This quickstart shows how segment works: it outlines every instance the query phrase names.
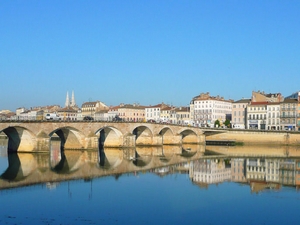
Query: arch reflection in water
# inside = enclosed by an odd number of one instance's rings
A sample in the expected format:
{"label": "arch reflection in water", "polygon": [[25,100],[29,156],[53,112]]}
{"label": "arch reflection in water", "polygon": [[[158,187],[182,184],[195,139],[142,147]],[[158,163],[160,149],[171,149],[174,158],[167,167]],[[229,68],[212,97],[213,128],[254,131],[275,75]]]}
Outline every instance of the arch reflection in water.
{"label": "arch reflection in water", "polygon": [[[244,183],[250,185],[252,192],[258,192],[266,188],[278,188],[283,185],[287,185],[300,187],[300,154],[298,150],[298,157],[287,157],[282,154],[282,149],[275,150],[283,156],[253,156],[252,153],[246,157],[241,155],[219,155],[208,152],[209,155],[204,155],[203,151],[195,150],[185,146],[179,150],[177,146],[164,146],[164,148],[159,147],[123,149],[109,148],[98,151],[61,151],[59,146],[60,156],[56,159],[49,159],[49,154],[8,154],[7,158],[9,166],[1,175],[0,184],[0,189],[4,189],[41,183],[45,183],[81,179],[91,180],[96,177],[112,175],[117,179],[121,174],[128,173],[137,173],[140,171],[145,171],[154,172],[162,176],[166,174],[179,172],[188,174],[193,183],[201,187],[209,188],[209,185],[228,181]],[[49,168],[49,161],[54,163]],[[217,151],[219,147],[211,150]]]}
{"label": "arch reflection in water", "polygon": [[104,148],[99,148],[99,165],[101,169],[108,170],[113,169],[117,167],[122,163],[124,156],[123,151],[120,149],[111,148],[104,150]]}
{"label": "arch reflection in water", "polygon": [[55,137],[51,137],[50,142],[50,166],[51,170],[52,170],[58,173],[68,173],[69,171],[69,166],[64,153],[64,144],[62,144],[61,138],[57,137],[59,136],[53,136]]}
{"label": "arch reflection in water", "polygon": [[51,138],[50,151],[50,168],[57,173],[65,174],[74,172],[75,171],[79,169],[86,161],[87,156],[86,155],[86,151],[80,151],[76,150],[74,151],[68,150],[70,151],[65,151],[63,145],[62,147],[61,142],[59,138]]}
{"label": "arch reflection in water", "polygon": [[23,154],[11,153],[13,154],[8,154],[8,167],[1,176],[1,180],[2,179],[10,181],[19,181],[24,179],[27,177],[36,170],[38,166],[37,161],[34,154]]}

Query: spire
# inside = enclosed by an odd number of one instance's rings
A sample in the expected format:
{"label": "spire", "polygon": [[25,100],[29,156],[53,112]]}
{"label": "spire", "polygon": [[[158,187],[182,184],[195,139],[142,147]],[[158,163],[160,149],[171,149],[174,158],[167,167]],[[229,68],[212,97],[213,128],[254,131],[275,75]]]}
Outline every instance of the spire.
{"label": "spire", "polygon": [[71,106],[75,106],[76,104],[75,100],[74,91],[72,91],[72,95]]}
{"label": "spire", "polygon": [[70,105],[69,96],[68,91],[66,97],[65,107],[69,107]]}

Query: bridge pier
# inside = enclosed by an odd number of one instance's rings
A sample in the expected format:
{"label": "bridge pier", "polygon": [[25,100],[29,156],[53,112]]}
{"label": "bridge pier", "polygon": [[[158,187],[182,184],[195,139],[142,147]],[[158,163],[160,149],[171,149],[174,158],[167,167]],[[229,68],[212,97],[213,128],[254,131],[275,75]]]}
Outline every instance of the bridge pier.
{"label": "bridge pier", "polygon": [[126,135],[123,139],[123,145],[122,147],[128,148],[135,147],[136,144],[135,141],[136,136],[131,134]]}
{"label": "bridge pier", "polygon": [[36,145],[34,150],[37,151],[49,151],[50,147],[50,139],[52,138],[48,137],[46,138],[37,138],[36,141],[35,145]]}
{"label": "bridge pier", "polygon": [[163,139],[161,135],[156,135],[158,136],[154,136],[152,141],[152,145],[155,146],[162,146],[163,144]]}
{"label": "bridge pier", "polygon": [[85,141],[86,143],[84,147],[86,148],[84,149],[98,149],[99,145],[99,138],[96,136],[92,136],[94,137],[89,137],[85,138]]}
{"label": "bridge pier", "polygon": [[177,135],[169,136],[165,135],[164,137],[163,135],[163,144],[168,145],[181,145],[182,143],[182,137],[181,135]]}
{"label": "bridge pier", "polygon": [[182,140],[182,144],[204,144],[205,142],[205,136],[203,135],[193,135],[185,137]]}

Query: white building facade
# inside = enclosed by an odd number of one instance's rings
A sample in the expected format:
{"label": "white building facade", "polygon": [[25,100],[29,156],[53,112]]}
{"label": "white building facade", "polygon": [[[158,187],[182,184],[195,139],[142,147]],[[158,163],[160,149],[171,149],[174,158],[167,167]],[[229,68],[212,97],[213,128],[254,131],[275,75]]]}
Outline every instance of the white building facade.
{"label": "white building facade", "polygon": [[202,93],[198,96],[194,97],[191,103],[190,107],[192,110],[191,116],[193,121],[196,126],[207,126],[211,127],[214,126],[215,121],[218,120],[222,123],[224,123],[228,115],[230,115],[231,117],[232,111],[232,100],[226,100],[222,97],[217,96],[215,97],[209,95],[209,93]]}
{"label": "white building facade", "polygon": [[145,107],[145,120],[148,121],[152,120],[158,122],[160,122],[161,118],[161,110],[167,107],[168,107],[168,106],[162,103],[163,104],[160,104],[152,106]]}
{"label": "white building facade", "polygon": [[269,103],[266,105],[267,109],[267,113],[266,128],[268,130],[280,130],[280,103]]}

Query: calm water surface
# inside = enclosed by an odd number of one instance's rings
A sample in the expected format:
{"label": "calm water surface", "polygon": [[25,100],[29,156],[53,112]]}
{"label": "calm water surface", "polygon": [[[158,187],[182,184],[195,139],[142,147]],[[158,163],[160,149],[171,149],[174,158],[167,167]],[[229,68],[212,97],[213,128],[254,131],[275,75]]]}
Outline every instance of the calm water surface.
{"label": "calm water surface", "polygon": [[300,205],[300,194],[297,190],[297,164],[300,158],[236,157],[209,155],[203,152],[193,152],[177,154],[161,155],[156,151],[146,155],[139,154],[137,158],[125,158],[129,155],[120,150],[106,150],[102,153],[96,152],[67,151],[63,154],[54,151],[51,155],[45,154],[19,154],[15,156],[7,156],[6,147],[2,145],[0,161],[0,200],[1,204],[0,217],[0,224],[254,224],[296,224]]}

